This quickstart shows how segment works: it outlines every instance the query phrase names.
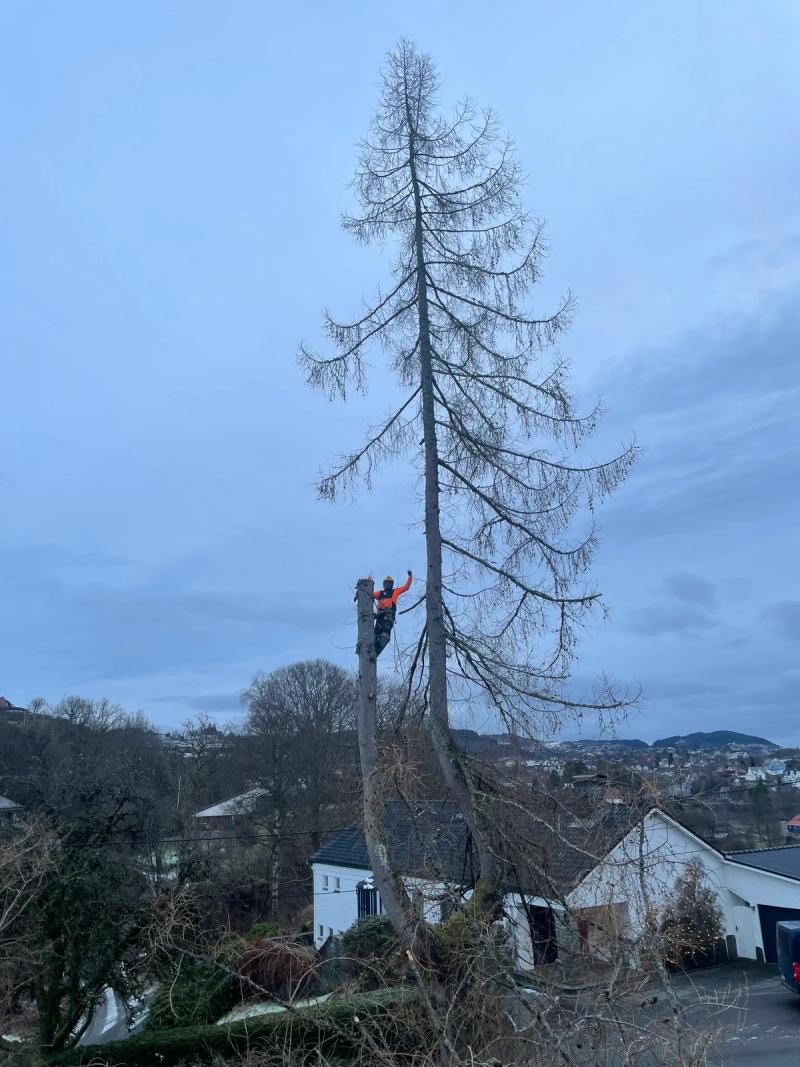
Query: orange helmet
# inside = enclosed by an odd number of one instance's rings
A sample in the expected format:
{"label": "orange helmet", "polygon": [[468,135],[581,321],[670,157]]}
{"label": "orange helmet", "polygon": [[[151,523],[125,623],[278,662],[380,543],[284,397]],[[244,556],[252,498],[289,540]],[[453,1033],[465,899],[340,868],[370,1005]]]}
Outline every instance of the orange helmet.
{"label": "orange helmet", "polygon": [[393,581],[394,581],[392,576],[387,575],[384,579],[384,584],[387,583],[392,583],[393,585]]}

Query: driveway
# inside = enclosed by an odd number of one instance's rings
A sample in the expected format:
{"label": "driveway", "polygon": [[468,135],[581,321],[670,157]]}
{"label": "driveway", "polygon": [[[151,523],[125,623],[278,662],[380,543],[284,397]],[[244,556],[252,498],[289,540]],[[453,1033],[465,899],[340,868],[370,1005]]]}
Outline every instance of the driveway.
{"label": "driveway", "polygon": [[722,1067],[765,1067],[773,1065],[800,1063],[800,996],[793,994],[779,983],[776,967],[741,962],[694,973],[678,980],[677,985],[680,998],[695,1023],[708,1023],[721,1029],[721,1035],[715,1050],[715,1062]]}
{"label": "driveway", "polygon": [[663,989],[642,990],[617,1003],[619,1013],[630,1025],[629,1033],[639,1046],[623,1052],[613,1028],[607,1027],[599,1047],[591,1022],[594,1012],[604,1015],[602,990],[585,991],[578,995],[577,1002],[562,1002],[563,1014],[556,1009],[550,1025],[571,1029],[573,1035],[569,1062],[587,1067],[621,1067],[633,1052],[640,1067],[674,1067],[681,1061],[670,1035],[675,1035],[687,1056],[699,1034],[715,1035],[705,1063],[714,1067],[796,1067],[800,1062],[800,997],[781,986],[775,967],[745,961],[683,975],[672,979],[681,1007],[682,1027],[676,1032],[671,1029],[672,1011]]}

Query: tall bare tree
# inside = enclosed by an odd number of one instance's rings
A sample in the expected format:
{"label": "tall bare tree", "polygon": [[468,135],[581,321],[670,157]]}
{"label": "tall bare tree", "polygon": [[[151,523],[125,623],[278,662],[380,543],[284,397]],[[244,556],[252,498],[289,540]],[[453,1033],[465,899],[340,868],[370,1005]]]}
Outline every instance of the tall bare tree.
{"label": "tall bare tree", "polygon": [[615,694],[605,680],[585,699],[573,697],[567,686],[577,632],[600,596],[584,579],[597,541],[593,523],[579,520],[622,481],[636,456],[632,445],[605,463],[586,460],[585,444],[595,428],[598,412],[576,414],[567,386],[567,366],[554,349],[573,312],[569,294],[551,314],[539,315],[530,304],[546,252],[541,225],[521,205],[522,175],[510,141],[500,133],[494,114],[464,101],[449,119],[438,112],[438,81],[432,60],[404,40],[387,57],[379,107],[361,151],[354,184],[362,212],[345,218],[344,227],[361,243],[396,241],[397,254],[391,286],[355,320],[343,323],[326,314],[324,326],[337,352],[323,359],[303,345],[300,356],[310,383],[344,399],[350,388],[366,389],[366,356],[375,345],[382,346],[407,393],[402,403],[318,483],[320,495],[330,499],[362,477],[368,484],[381,460],[402,450],[412,453],[424,477],[424,513],[427,566],[424,625],[412,663],[424,678],[431,735],[448,787],[463,808],[479,852],[481,877],[495,879],[499,868],[484,792],[450,735],[449,703],[455,689],[461,698],[485,700],[511,729],[525,731],[568,713],[609,712],[624,706],[629,696]]}

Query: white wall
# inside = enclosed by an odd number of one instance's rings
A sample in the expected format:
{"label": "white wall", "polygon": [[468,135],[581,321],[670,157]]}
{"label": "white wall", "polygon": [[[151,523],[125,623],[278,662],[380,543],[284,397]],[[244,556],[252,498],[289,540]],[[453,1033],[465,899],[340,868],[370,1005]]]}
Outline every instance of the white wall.
{"label": "white wall", "polygon": [[[314,942],[318,948],[332,932],[338,934],[348,929],[357,920],[357,898],[356,887],[359,882],[372,876],[370,870],[326,864],[314,863],[312,867],[313,875],[314,907]],[[323,888],[326,875],[328,889]],[[335,891],[338,878],[339,892]]]}
{"label": "white wall", "polygon": [[754,959],[763,945],[757,904],[800,909],[800,882],[763,871],[748,868],[729,860],[661,813],[651,812],[644,821],[644,842],[638,829],[631,832],[609,855],[567,898],[571,908],[591,907],[607,903],[629,903],[630,933],[635,937],[642,932],[647,901],[659,909],[666,906],[672,897],[677,880],[688,861],[694,861],[702,866],[706,883],[716,894],[721,911],[725,936],[734,935],[739,956]]}
{"label": "white wall", "polygon": [[[438,924],[442,921],[442,902],[447,888],[443,882],[438,882],[409,877],[402,880],[406,890],[411,896],[413,901],[416,897],[416,892],[420,894],[422,905],[422,914],[427,923]],[[467,892],[466,897],[471,896],[471,890]]]}
{"label": "white wall", "polygon": [[[358,905],[356,888],[359,882],[372,878],[370,870],[326,864],[314,863],[312,867],[314,900],[314,942],[319,948],[329,935],[342,933],[355,923],[358,917]],[[437,923],[441,922],[441,898],[445,890],[444,883],[409,877],[403,880],[407,890],[414,898],[416,890],[421,894],[423,915],[428,923]],[[327,876],[327,890],[324,884]]]}
{"label": "white wall", "polygon": [[705,882],[717,894],[721,908],[726,911],[724,869],[726,865],[723,857],[677,824],[652,811],[645,818],[642,832],[637,828],[626,836],[568,897],[570,908],[596,907],[611,904],[627,904],[631,933],[636,937],[644,928],[647,907],[664,908],[673,897],[676,883],[688,864],[693,861],[700,865],[705,874]]}
{"label": "white wall", "polygon": [[[516,964],[521,970],[530,971],[535,967],[534,954],[526,906],[551,908],[558,918],[564,911],[563,905],[538,897],[527,895],[523,899],[521,895],[516,893],[507,893],[504,899],[505,927],[508,933]],[[556,940],[558,940],[559,929],[556,925]]]}

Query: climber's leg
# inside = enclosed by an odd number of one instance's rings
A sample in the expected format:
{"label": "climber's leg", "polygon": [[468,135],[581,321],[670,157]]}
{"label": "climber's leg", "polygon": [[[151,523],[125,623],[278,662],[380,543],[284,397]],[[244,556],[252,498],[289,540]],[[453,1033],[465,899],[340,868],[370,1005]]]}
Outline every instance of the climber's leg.
{"label": "climber's leg", "polygon": [[388,612],[379,612],[376,617],[375,624],[375,654],[379,656],[388,644],[390,640],[393,624]]}

